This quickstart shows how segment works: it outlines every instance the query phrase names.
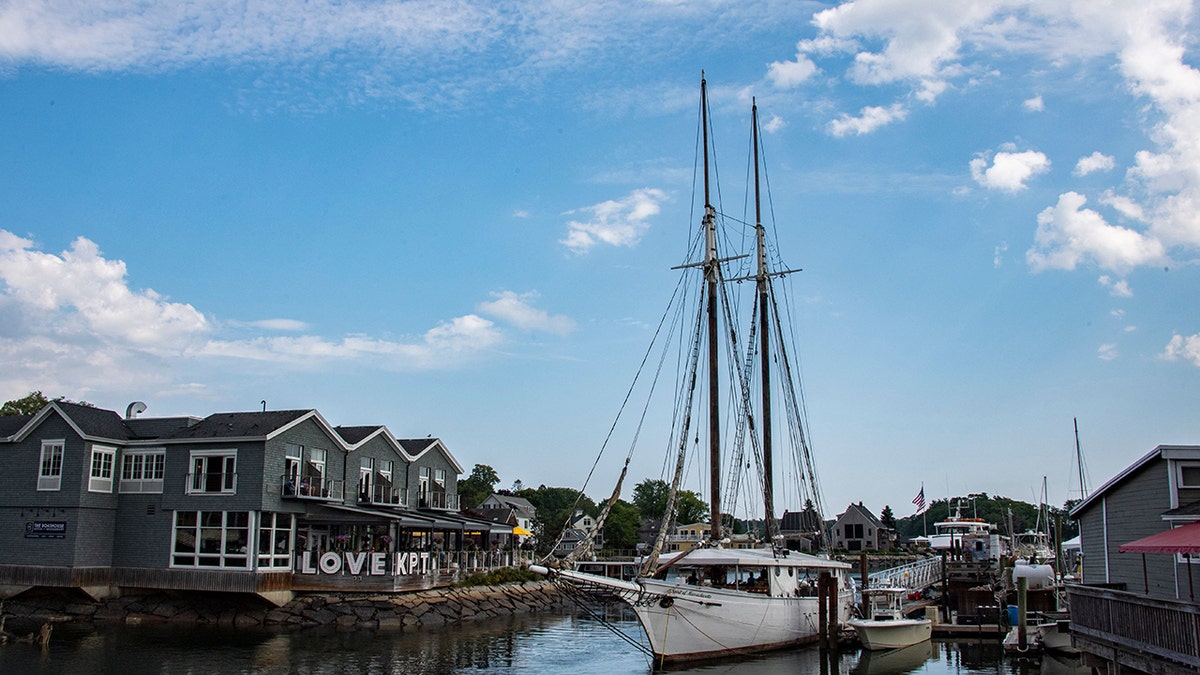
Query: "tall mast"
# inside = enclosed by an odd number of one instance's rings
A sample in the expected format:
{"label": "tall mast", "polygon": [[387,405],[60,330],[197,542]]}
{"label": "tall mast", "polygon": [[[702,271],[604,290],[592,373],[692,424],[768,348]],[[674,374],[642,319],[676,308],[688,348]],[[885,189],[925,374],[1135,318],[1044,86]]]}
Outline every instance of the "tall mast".
{"label": "tall mast", "polygon": [[710,200],[709,150],[708,131],[708,108],[706,82],[702,70],[701,93],[701,112],[704,173],[704,209],[703,224],[705,235],[705,248],[704,271],[706,281],[707,299],[706,304],[707,312],[710,445],[709,451],[710,467],[710,538],[714,543],[722,537],[720,486],[720,422],[719,389],[717,288],[719,279],[719,262],[716,249],[715,212]]}
{"label": "tall mast", "polygon": [[754,160],[755,220],[757,259],[756,286],[759,305],[761,376],[761,407],[765,531],[767,541],[773,543],[778,530],[774,514],[772,437],[770,389],[769,296],[769,280],[766,264],[765,228],[762,223],[761,210],[759,163],[759,136],[756,100],[752,98],[752,141]]}
{"label": "tall mast", "polygon": [[1082,501],[1087,499],[1087,487],[1085,483],[1085,472],[1083,464],[1083,459],[1079,437],[1078,425],[1077,418],[1073,418],[1074,425],[1076,452],[1076,458],[1079,476],[1081,496],[1080,499]]}

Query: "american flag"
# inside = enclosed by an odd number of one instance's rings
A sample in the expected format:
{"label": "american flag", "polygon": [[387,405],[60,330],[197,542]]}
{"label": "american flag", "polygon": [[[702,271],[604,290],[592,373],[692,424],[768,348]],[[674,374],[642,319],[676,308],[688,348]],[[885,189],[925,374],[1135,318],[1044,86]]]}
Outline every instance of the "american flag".
{"label": "american flag", "polygon": [[925,510],[925,504],[926,506],[923,484],[918,494],[913,498],[912,503],[917,506],[918,512]]}

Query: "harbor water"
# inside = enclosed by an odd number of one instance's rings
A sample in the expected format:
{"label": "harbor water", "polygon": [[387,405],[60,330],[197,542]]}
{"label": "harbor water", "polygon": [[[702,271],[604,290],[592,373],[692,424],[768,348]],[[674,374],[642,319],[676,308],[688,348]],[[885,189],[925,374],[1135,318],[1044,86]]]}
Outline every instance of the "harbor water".
{"label": "harbor water", "polygon": [[[569,609],[485,620],[431,630],[403,631],[274,630],[172,625],[105,625],[63,624],[55,627],[48,649],[20,642],[0,646],[0,673],[93,674],[223,674],[246,673],[318,675],[340,673],[388,674],[435,673],[566,673],[575,675],[653,672],[652,660],[643,651],[646,641],[636,621],[628,611],[597,619]],[[980,673],[1035,675],[1088,673],[1075,659],[1045,656],[1040,659],[1006,659],[998,641],[927,642],[904,650],[873,653],[846,650],[836,653],[807,648],[780,652],[757,658],[707,663],[674,673],[811,673],[833,675],[924,673],[929,675]]]}

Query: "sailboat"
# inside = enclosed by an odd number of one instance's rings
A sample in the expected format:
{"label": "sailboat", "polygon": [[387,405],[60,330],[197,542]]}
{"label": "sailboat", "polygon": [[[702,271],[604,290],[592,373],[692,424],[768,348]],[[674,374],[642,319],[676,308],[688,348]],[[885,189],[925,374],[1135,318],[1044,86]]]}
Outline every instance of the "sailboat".
{"label": "sailboat", "polygon": [[[652,549],[642,562],[641,573],[630,581],[576,571],[569,563],[555,568],[548,563],[530,568],[559,582],[566,589],[599,599],[626,603],[636,613],[658,665],[750,654],[818,641],[822,625],[840,625],[850,619],[855,598],[848,564],[820,556],[783,549],[775,512],[770,366],[780,369],[779,389],[785,392],[782,417],[791,424],[787,437],[802,448],[795,454],[798,480],[820,500],[796,395],[799,386],[793,375],[796,364],[783,350],[785,342],[772,280],[793,270],[771,269],[767,259],[768,245],[761,215],[757,105],[752,108],[755,207],[754,270],[742,277],[726,271],[732,262],[750,256],[724,255],[723,242],[731,240],[718,234],[719,213],[711,202],[707,86],[702,74],[700,110],[703,154],[704,208],[696,250],[702,250],[701,259],[676,267],[685,274],[702,272],[703,284],[694,316],[694,331],[680,388],[687,402],[675,404],[682,422],[671,443],[676,459],[665,520]],[[708,538],[690,549],[664,553],[691,436],[693,411],[699,417],[707,412],[709,513]],[[748,438],[761,482],[765,529],[762,547],[734,547],[727,532],[721,494],[723,457],[728,461],[727,487],[738,485],[751,461],[742,450]],[[755,280],[756,301],[752,306],[751,334],[743,352],[726,344],[728,359],[722,364],[719,336],[733,337],[738,332],[730,318],[736,314],[728,298],[729,282]],[[735,407],[736,430],[725,454],[721,452],[722,403]],[[707,381],[707,405],[690,397],[698,382]],[[757,360],[762,402],[755,406],[752,370]],[[618,494],[624,473],[596,525],[597,531]],[[729,393],[723,398],[719,385],[723,372],[729,374]]]}

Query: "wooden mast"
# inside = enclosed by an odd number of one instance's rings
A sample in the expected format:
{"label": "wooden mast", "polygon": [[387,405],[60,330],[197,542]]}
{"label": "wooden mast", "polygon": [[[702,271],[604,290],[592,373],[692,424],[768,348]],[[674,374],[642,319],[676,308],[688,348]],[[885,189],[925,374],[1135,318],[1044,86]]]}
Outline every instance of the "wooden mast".
{"label": "wooden mast", "polygon": [[772,432],[770,392],[769,280],[766,263],[765,229],[762,223],[759,166],[759,135],[756,100],[752,98],[752,141],[754,160],[755,222],[757,258],[756,287],[759,305],[760,356],[761,362],[761,409],[765,535],[768,542],[774,545],[774,539],[778,532],[777,522],[774,516]]}
{"label": "wooden mast", "polygon": [[707,299],[706,303],[707,317],[709,398],[710,521],[710,540],[717,543],[722,537],[720,486],[720,410],[719,403],[718,324],[717,292],[719,279],[719,262],[716,249],[715,212],[710,200],[710,184],[708,130],[708,109],[706,81],[702,70],[701,93],[701,112],[704,173],[704,209],[703,224],[705,235],[704,273],[706,282]]}

